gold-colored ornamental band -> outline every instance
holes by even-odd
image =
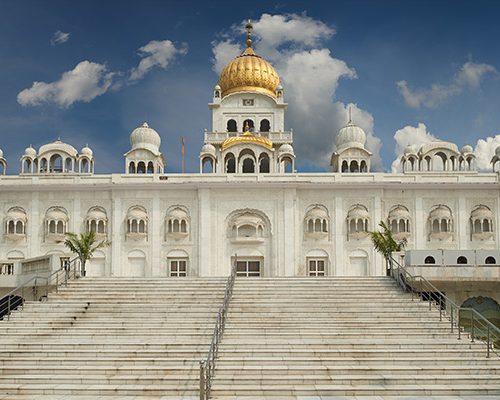
[[[249,133],[245,133],[241,135],[228,138],[222,143],[221,147],[223,151],[235,145],[242,143],[256,144],[257,145],[262,146],[272,151],[273,147],[272,141],[267,138]]]
[[[250,86],[238,86],[240,87],[235,87],[222,92],[222,97],[226,96],[230,94],[241,92],[253,92],[268,95],[274,98],[276,97],[276,92],[274,92],[269,89],[260,87]]]

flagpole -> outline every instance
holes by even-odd
[[[182,146],[181,152],[182,166],[182,174],[184,174],[185,170],[185,142],[184,137],[183,135],[181,140]]]

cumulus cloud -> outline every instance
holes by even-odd
[[[242,47],[238,44],[233,43],[229,40],[225,40],[221,41],[212,43],[213,48],[212,48],[214,56],[212,60],[213,66],[213,70],[218,73],[220,73],[224,67],[226,65],[234,58],[238,55],[242,53]]]
[[[172,41],[168,40],[159,41],[153,40],[138,50],[138,53],[142,59],[137,67],[133,68],[130,73],[129,81],[132,82],[142,79],[152,68],[157,67],[165,69],[177,56],[187,54],[187,46],[183,45],[177,48]]]
[[[105,65],[87,61],[82,61],[71,71],[64,72],[59,80],[51,83],[41,82],[34,82],[31,88],[23,89],[17,96],[18,103],[24,106],[33,105],[33,106],[40,105],[44,103],[53,103],[65,109],[77,101],[88,102],[105,93],[111,86],[113,79],[114,73],[109,71]]]
[[[492,137],[488,137],[485,139],[479,139],[476,144],[474,152],[476,156],[476,163],[478,170],[487,171],[491,171],[491,166],[490,162],[495,153],[495,149],[500,145],[500,134]]]
[[[356,71],[344,61],[335,57],[325,45],[325,41],[335,33],[334,29],[321,22],[304,15],[291,14],[281,15],[263,14],[259,20],[253,22],[254,29],[253,34],[254,47],[257,53],[273,63],[279,74],[285,90],[285,100],[290,103],[287,118],[288,125],[294,129],[295,151],[301,159],[314,165],[327,167],[334,148],[335,137],[339,129],[347,123],[348,119],[347,105],[335,99],[336,91],[341,79],[356,79]],[[241,27],[246,24],[243,22],[232,27],[232,33],[220,41],[212,43],[214,71],[219,72],[233,58],[243,50],[244,40],[239,44],[232,39],[228,39],[228,36],[241,38]],[[353,121],[367,132],[367,148],[373,153],[372,166],[375,170],[381,168],[380,150],[381,142],[373,133],[374,122],[371,114],[355,105],[351,105]]]
[[[394,138],[396,142],[395,152],[396,158],[392,164],[392,172],[401,172],[401,166],[400,159],[406,147],[412,144],[417,149],[424,144],[438,139],[428,131],[426,125],[420,122],[416,127],[410,126],[406,126],[396,131]],[[495,153],[495,149],[500,145],[500,134],[486,139],[479,139],[476,143],[474,150],[476,157],[477,169],[481,171],[491,171],[491,166],[490,161]]]
[[[394,135],[394,139],[396,142],[395,152],[396,158],[391,165],[392,172],[401,172],[401,166],[400,159],[406,147],[410,145],[414,145],[418,148],[424,144],[436,140],[435,136],[428,132],[425,124],[420,123],[415,127],[408,125],[396,131]]]
[[[424,89],[410,89],[406,80],[395,82],[400,93],[403,97],[407,105],[414,108],[419,108],[423,106],[429,108],[435,108],[444,101],[449,98],[460,94],[467,89],[473,90],[478,88],[486,75],[498,72],[493,66],[486,64],[482,64],[471,62],[466,62],[455,76],[450,84],[446,85],[440,84],[433,84],[430,88]]]
[[[53,34],[53,35],[50,42],[52,46],[55,46],[64,43],[68,41],[70,37],[70,33],[68,32],[63,32],[59,30]]]

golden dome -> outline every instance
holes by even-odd
[[[222,93],[222,97],[235,92],[257,92],[276,97],[276,90],[280,81],[278,74],[272,65],[261,57],[256,55],[252,47],[251,32],[252,26],[249,21],[246,27],[248,31],[247,38],[247,47],[244,52],[233,60],[222,70],[218,84],[221,88]]]
[[[270,150],[274,149],[271,141],[267,138],[261,136],[257,136],[251,133],[247,132],[241,135],[237,136],[230,137],[224,140],[221,146],[222,150],[223,151],[235,145],[242,143],[247,143],[259,145],[265,147]]]

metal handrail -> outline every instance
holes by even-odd
[[[397,261],[392,256],[387,259],[390,271],[390,276],[406,291],[412,292],[412,301],[416,295],[424,300],[429,302],[429,310],[431,310],[433,305],[439,309],[440,321],[442,321],[444,317],[449,319],[450,323],[451,333],[456,329],[458,333],[458,339],[461,340],[461,331],[463,327],[460,326],[460,312],[465,312],[470,313],[471,328],[470,337],[472,343],[477,339],[484,340],[486,347],[486,357],[489,358],[491,353],[500,356],[500,329],[493,324],[479,312],[472,308],[459,306],[437,288],[422,275],[413,275],[409,272]],[[418,283],[418,291],[416,283]]]
[[[17,309],[22,308],[27,300],[38,301],[42,301],[47,299],[49,293],[53,291],[58,292],[58,288],[62,285],[67,286],[68,280],[79,278],[80,268],[79,258],[76,257],[60,268],[47,276],[43,276],[37,275],[29,279],[12,290],[2,297],[0,304],[0,319],[5,319],[9,320],[12,312]]]
[[[217,359],[219,346],[224,332],[225,324],[230,300],[231,300],[236,275],[237,261],[237,257],[235,254],[234,262],[229,276],[226,285],[223,303],[218,312],[210,346],[205,360],[200,361],[200,400],[208,400],[210,395],[213,380],[215,372],[215,368]]]

